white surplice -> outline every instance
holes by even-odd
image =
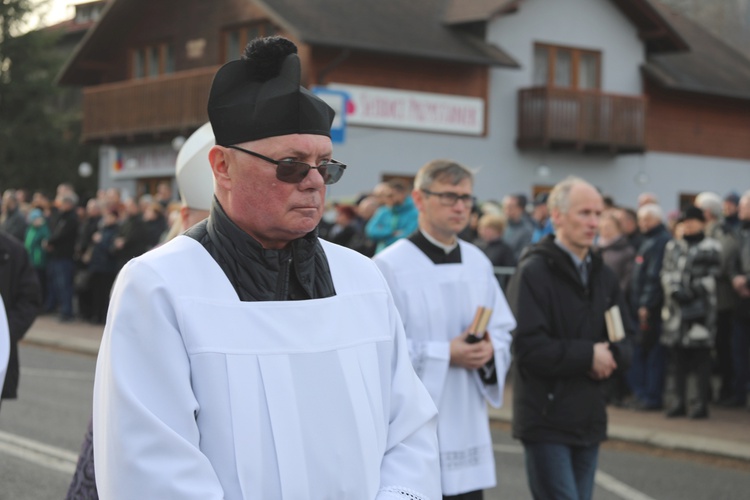
[[[493,487],[496,483],[494,459],[488,420],[487,401],[495,407],[501,406],[505,376],[510,364],[511,330],[515,328],[515,320],[494,275],[490,261],[477,247],[459,239],[462,263],[435,264],[411,241],[401,239],[374,257],[388,282],[405,327],[411,358],[416,372],[423,381],[439,410],[438,436],[440,448],[443,495],[453,495]],[[476,371],[450,365],[450,341],[465,331],[472,321],[478,306],[494,308],[488,329],[493,345],[498,384],[484,385]]]
[[[241,302],[221,268],[198,242],[182,236],[130,262],[119,274],[114,290],[97,366],[94,397],[94,436],[96,477],[100,498],[113,499],[405,499],[440,499],[440,488],[435,406],[411,367],[403,328],[384,279],[370,260],[349,250],[323,242],[337,294],[332,297],[303,301]]]
[[[10,350],[10,337],[9,326],[2,297],[0,297],[0,394],[2,391],[7,372]]]

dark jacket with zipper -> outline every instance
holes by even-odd
[[[240,301],[270,301],[303,300],[330,297],[336,294],[326,256],[315,231],[293,241],[283,249],[266,249],[235,224],[226,214],[216,198],[214,199],[209,218],[195,225],[185,233],[202,244],[222,269],[237,293]]]
[[[588,374],[592,367],[594,343],[608,340],[604,312],[615,304],[620,306],[626,333],[633,333],[625,311],[617,278],[597,254],[592,253],[587,287],[583,283],[571,257],[554,242],[554,235],[549,235],[526,252],[508,286],[507,298],[517,321],[513,344],[514,365],[513,382],[513,437],[529,442],[541,442],[571,445],[590,445],[606,440],[607,423],[604,381],[593,380]],[[619,369],[625,369],[630,356],[630,343],[626,340],[610,346]]]

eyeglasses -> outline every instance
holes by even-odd
[[[472,195],[467,194],[461,195],[451,192],[434,192],[424,189],[420,190],[428,195],[437,196],[441,205],[446,206],[454,206],[459,200],[462,201],[465,207],[470,208],[474,205],[475,199]]]
[[[275,160],[255,152],[234,145],[230,145],[226,148],[234,149],[240,151],[276,165],[276,178],[280,181],[288,183],[299,183],[305,178],[311,169],[317,169],[321,175],[326,185],[330,185],[336,183],[343,175],[346,165],[337,161],[332,159],[318,166],[313,166],[303,162],[288,160]]]

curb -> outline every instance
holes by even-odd
[[[750,445],[743,444],[727,440],[675,433],[664,432],[628,426],[609,424],[607,439],[653,446],[657,448],[675,451],[683,451],[727,458],[750,462]],[[499,409],[490,408],[489,414],[490,419],[510,424],[512,420],[512,410],[503,408]]]
[[[27,344],[53,348],[83,354],[88,355],[97,356],[99,349],[100,341],[96,340],[79,337],[62,338],[58,332],[49,332],[42,330],[36,329],[32,331],[30,330],[27,334],[21,341],[22,344]]]

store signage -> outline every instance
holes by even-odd
[[[479,98],[421,92],[408,91],[344,84],[329,84],[326,88],[347,92],[349,99],[347,106],[347,124],[461,134],[472,135],[482,135],[484,131],[484,100]]]

